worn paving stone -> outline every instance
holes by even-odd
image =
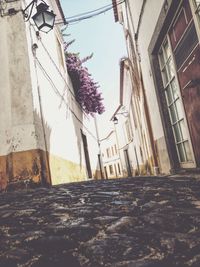
[[[61,185],[50,188],[38,188],[24,191],[0,193],[0,267],[102,267],[200,267],[200,179],[191,177],[175,177],[142,177],[104,181],[94,181]]]

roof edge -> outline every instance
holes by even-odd
[[[115,22],[118,22],[119,20],[118,12],[117,7],[117,1],[116,0],[112,0],[113,9],[114,13]]]
[[[63,19],[64,24],[66,25],[67,24],[63,10],[61,5],[60,0],[55,0],[59,10]]]

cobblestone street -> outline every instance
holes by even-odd
[[[0,267],[81,267],[97,267],[101,266],[110,267],[182,267],[189,266],[200,267],[200,180],[189,177],[165,177],[161,178],[147,177],[134,178],[103,181],[93,181],[55,186],[49,189],[45,188],[16,192],[0,193]]]

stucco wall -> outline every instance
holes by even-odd
[[[74,180],[87,179],[87,174],[85,168],[85,158],[81,134],[81,129],[87,138],[90,157],[91,167],[94,174],[98,163],[98,149],[95,130],[95,126],[93,118],[84,114],[75,99],[72,86],[63,61],[62,65],[63,51],[59,49],[62,48],[62,39],[57,29],[47,34],[40,33],[40,37],[38,38],[33,27],[29,25],[27,28],[27,32],[29,49],[30,65],[32,75],[32,79],[34,106],[35,121],[37,124],[37,147],[48,151],[50,155],[50,169],[52,173],[52,183],[59,182],[56,172],[60,164],[58,175],[59,177],[63,176],[61,181],[71,181],[73,176]],[[76,176],[74,169],[70,167],[67,173],[63,163],[64,159],[69,166],[73,163],[76,170]],[[36,44],[37,48],[32,52],[32,47]],[[41,141],[45,138],[45,142]]]
[[[33,156],[37,154],[39,160],[38,165],[40,176],[45,171],[42,165],[45,163],[51,177],[45,177],[48,181],[52,180],[52,184],[87,179],[87,175],[81,131],[86,135],[92,171],[94,175],[98,166],[98,149],[96,137],[95,126],[93,118],[84,115],[81,109],[74,98],[73,91],[65,65],[64,56],[62,49],[62,38],[57,27],[47,34],[41,32],[38,36],[36,29],[31,20],[25,23],[21,11],[15,15],[2,17],[0,19],[0,28],[2,32],[2,42],[0,42],[0,60],[3,67],[0,76],[0,88],[2,99],[0,121],[0,134],[1,138],[0,149],[0,173],[2,184],[7,180],[14,180],[18,178],[29,178],[33,177],[33,159],[38,158]],[[15,9],[21,9],[20,1],[15,3]],[[26,176],[22,175],[26,169]],[[17,155],[23,155],[19,157],[17,161]],[[26,4],[30,2],[26,0]]]
[[[131,74],[130,76],[131,69],[124,67],[123,78],[123,88],[121,88],[123,97],[122,102],[123,108],[119,111],[119,115],[116,114],[118,121],[118,125],[116,125],[117,132],[119,137],[119,143],[122,161],[123,169],[127,171],[127,165],[124,153],[124,150],[128,150],[130,164],[132,171],[132,175],[143,174],[149,173],[151,170],[151,163],[152,157],[150,149],[150,145],[147,138],[145,116],[144,112],[143,99],[137,93],[137,89],[132,85]],[[126,120],[130,127],[131,138],[128,138],[126,126]],[[128,116],[123,115],[124,110],[128,112]],[[127,60],[125,64],[128,64]]]
[[[161,9],[163,5],[164,1],[159,1],[153,0],[149,1],[147,0],[145,5],[144,10],[141,21],[141,24],[138,36],[138,44],[141,61],[141,65],[142,71],[145,90],[148,102],[154,138],[155,138],[155,142],[157,149],[160,165],[160,169],[161,173],[169,173],[170,169],[171,169],[168,156],[164,135],[157,99],[155,91],[155,87],[154,83],[150,64],[150,60],[148,52],[148,48],[159,16]]]
[[[117,135],[115,128],[108,134],[108,136],[101,140],[100,144],[101,144],[102,159],[104,175],[104,178],[106,178],[106,174],[107,172],[107,178],[118,178],[123,176],[123,172],[122,171],[123,169],[121,164],[122,162],[119,153]],[[113,169],[113,173],[110,173],[110,171],[109,166],[111,165]],[[107,153],[107,149],[109,149],[109,151],[110,155],[108,157]],[[106,173],[105,174],[105,170],[106,168]]]
[[[137,57],[140,63],[144,85],[145,92],[149,111],[155,146],[159,155],[164,154],[165,161],[160,160],[160,167],[161,171],[169,172],[170,168],[170,165],[168,157],[163,128],[160,115],[157,99],[153,77],[150,64],[150,60],[148,52],[149,45],[161,10],[164,0],[159,1],[155,0],[130,0],[126,2],[129,9],[124,9],[124,28],[129,30],[132,36],[137,53]],[[141,113],[142,120],[145,120],[143,113]],[[142,111],[142,105],[140,110]],[[134,38],[137,37],[137,39]],[[162,142],[159,141],[162,140]],[[159,145],[162,144],[162,146]]]

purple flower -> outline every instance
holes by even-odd
[[[69,75],[71,79],[76,97],[76,98],[78,102],[86,113],[92,115],[94,115],[94,113],[102,114],[105,110],[103,103],[103,99],[100,92],[98,92],[99,84],[93,80],[90,73],[89,73],[87,68],[82,66],[82,63],[91,58],[93,56],[90,56],[84,59],[85,60],[80,60],[78,54],[70,53],[66,52],[66,63]]]

